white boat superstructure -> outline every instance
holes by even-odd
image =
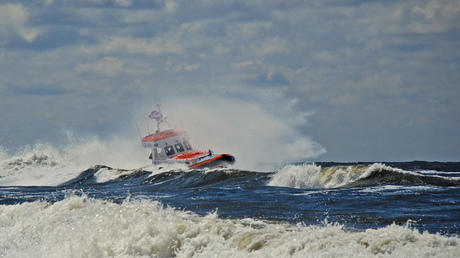
[[[186,164],[189,168],[220,167],[225,167],[234,163],[236,158],[229,154],[214,154],[211,150],[207,151],[195,151],[192,147],[189,141],[190,139],[185,131],[172,128],[163,116],[161,112],[161,108],[158,103],[157,109],[151,112],[149,118],[156,120],[157,126],[155,133],[149,134],[141,139],[143,147],[152,149],[149,157],[154,165],[165,164]],[[167,124],[169,128],[164,130],[160,130],[160,125],[163,123]]]

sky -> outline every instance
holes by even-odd
[[[174,114],[168,116],[191,130],[189,137],[198,139],[195,145],[216,143],[218,149],[247,161],[252,155],[257,161],[250,166],[264,163],[264,156],[279,163],[301,161],[460,161],[460,1],[454,0],[361,1],[357,0],[259,1],[99,0],[0,0],[0,148],[9,151],[40,142],[61,143],[68,133],[111,139],[116,135],[123,137],[133,134],[135,141],[139,141],[134,124],[145,123],[144,117],[154,109],[154,99],[161,98],[163,110]]]

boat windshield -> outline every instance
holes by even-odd
[[[174,145],[177,152],[180,153],[185,151],[183,145],[181,143],[177,143]]]
[[[171,155],[175,154],[175,152],[173,146],[166,146],[164,149],[167,156],[171,156]]]
[[[154,152],[155,158],[156,159],[164,159],[164,153],[162,148],[155,148]]]
[[[190,144],[188,143],[190,142],[184,141],[183,143],[185,147],[186,150],[192,150],[192,148]]]

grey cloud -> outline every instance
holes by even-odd
[[[460,10],[458,1],[234,1],[67,1],[48,2],[10,1],[0,5],[15,4],[28,14],[13,23],[0,19],[0,71],[4,71],[0,80],[3,89],[0,101],[15,95],[42,96],[72,95],[64,107],[84,112],[103,131],[111,122],[106,110],[124,110],[150,95],[189,95],[233,99],[255,103],[269,110],[273,104],[265,94],[275,91],[280,102],[293,102],[298,115],[317,111],[309,120],[295,125],[302,135],[312,137],[329,151],[321,159],[329,160],[409,159],[451,158],[454,147],[460,145],[458,116],[460,92],[458,86],[460,79],[459,49],[460,45]],[[85,128],[83,114],[71,122],[73,126]],[[1,107],[16,110],[13,103]],[[100,103],[96,100],[102,98],[110,101]],[[13,90],[12,85],[22,85]]]
[[[38,51],[44,51],[64,47],[85,43],[96,43],[90,39],[86,37],[81,36],[78,32],[72,29],[58,28],[51,28],[46,31],[42,31],[32,42],[26,42],[23,38],[17,37],[10,38],[5,47],[9,49],[28,49]]]
[[[52,85],[37,85],[19,86],[15,85],[17,86],[11,86],[7,87],[6,91],[9,92],[17,94],[33,95],[52,96],[65,94],[70,92],[68,90],[60,86]]]
[[[246,82],[250,85],[254,85],[262,87],[278,87],[287,86],[291,85],[291,84],[284,74],[278,71],[271,71],[269,72],[263,73],[254,77],[255,78],[247,79]]]

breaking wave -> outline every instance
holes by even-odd
[[[400,226],[394,224],[387,227],[356,232],[345,230],[341,225],[325,223],[321,226],[296,225],[281,223],[272,223],[251,219],[219,219],[217,212],[202,216],[165,207],[158,202],[129,200],[119,203],[73,195],[55,203],[37,202],[0,206],[0,219],[2,223],[2,233],[0,237],[0,257],[103,257],[107,256],[120,257],[271,257],[334,257],[338,256],[353,257],[386,256],[409,257],[420,257],[428,255],[436,257],[460,257],[460,238],[419,232],[408,224]]]
[[[407,171],[378,163],[373,164],[343,165],[323,168],[319,165],[314,164],[288,165],[283,168],[274,174],[268,185],[286,187],[306,189],[323,188],[357,187],[390,184],[397,184],[412,185],[410,184],[424,185],[455,186],[460,185],[460,176],[450,177],[418,173],[418,172]]]
[[[156,190],[163,189],[169,189],[184,188],[225,185],[225,186],[240,185],[249,185],[253,186],[263,184],[268,181],[270,173],[245,171],[234,169],[219,168],[213,169],[184,169],[180,167],[171,166],[165,167],[148,166],[141,169],[134,169],[132,170],[112,168],[98,165],[84,171],[74,178],[58,185],[64,187],[74,187],[76,184],[81,185],[89,185],[121,182],[132,185],[143,185],[147,184],[155,187]]]
[[[97,137],[77,137],[68,132],[66,142],[59,146],[52,145],[48,143],[39,143],[27,146],[21,149],[17,150],[12,154],[7,152],[0,147],[0,186],[16,185],[29,186],[55,186],[76,177],[84,170],[99,164],[121,168],[129,168],[145,166],[149,164],[148,153],[138,145],[138,141],[119,137],[103,141]]]
[[[2,155],[1,174],[0,176],[4,176],[9,175],[26,168],[31,167],[37,168],[38,167],[52,167],[56,166],[62,162],[62,157],[57,150],[49,146],[41,144],[38,144],[34,150],[27,149],[22,152],[21,155],[10,157],[6,154]]]

